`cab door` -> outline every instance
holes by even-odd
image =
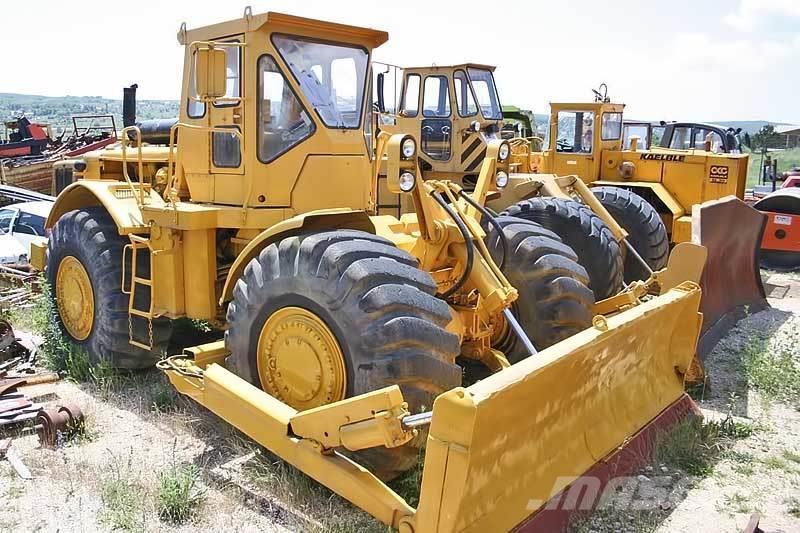
[[[592,180],[597,177],[593,175],[595,156],[595,137],[597,133],[595,125],[595,115],[593,111],[569,110],[560,110],[555,116],[556,123],[551,125],[551,130],[555,130],[555,135],[551,135],[553,144],[553,173],[560,175],[576,175],[585,180]]]
[[[228,129],[239,132],[243,137],[244,111],[244,100],[241,93],[241,89],[243,82],[243,63],[244,57],[243,36],[238,36],[223,42],[230,45],[224,45],[226,57],[226,93],[224,97],[212,103],[208,109],[210,125],[215,128]],[[229,133],[214,131],[211,135],[211,151],[210,166],[212,174],[233,174],[240,175],[244,174],[244,167],[242,153],[241,138],[234,133]]]
[[[447,161],[451,159],[452,145],[452,124],[449,91],[449,81],[446,76],[432,75],[426,77],[423,86],[422,114],[420,138],[422,152],[435,161]]]

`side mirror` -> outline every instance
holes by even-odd
[[[224,50],[219,48],[209,48],[197,48],[195,59],[195,68],[196,92],[199,99],[205,101],[223,97],[226,93],[226,55]]]

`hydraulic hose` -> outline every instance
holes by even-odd
[[[488,223],[494,227],[498,234],[502,250],[502,257],[499,263],[499,269],[503,271],[503,269],[508,252],[508,243],[504,231],[495,218],[489,210],[477,202],[462,189],[460,189],[459,194],[465,201],[480,212],[486,218]]]
[[[459,229],[464,239],[467,252],[467,263],[461,276],[455,284],[441,295],[445,299],[455,293],[467,280],[472,270],[474,259],[474,244],[471,236],[463,221],[458,216],[437,191],[433,191],[431,195],[435,200],[445,211],[452,219]]]

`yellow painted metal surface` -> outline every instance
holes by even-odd
[[[43,242],[32,242],[30,250],[30,263],[36,270],[43,271],[46,265],[47,241]]]
[[[314,312],[298,307],[288,306],[278,310],[268,317],[263,326],[258,339],[256,357],[258,375],[263,389],[271,395],[296,409],[301,410],[317,407],[344,399],[347,385],[347,374],[343,352],[331,330]]]
[[[70,185],[58,196],[48,217],[46,227],[51,228],[62,215],[69,211],[85,207],[98,206],[104,206],[116,223],[120,234],[143,231],[147,231],[147,225],[144,221],[135,199],[135,195],[127,185],[114,180],[89,180],[83,179]],[[151,205],[164,205],[164,202],[158,194],[147,186],[146,191]]]
[[[453,390],[439,396],[435,402],[426,455],[420,503],[416,517],[417,531],[507,531],[539,508],[566,485],[612,451],[683,394],[683,375],[692,361],[701,321],[698,311],[701,290],[691,282],[606,320],[606,331],[591,328],[467,388]]]
[[[71,336],[78,341],[86,340],[91,333],[94,319],[94,312],[95,306],[93,289],[87,271],[78,258],[70,255],[63,258],[58,265],[55,290],[56,302],[61,319],[63,324]]]

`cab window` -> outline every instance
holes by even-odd
[[[691,148],[691,127],[675,127],[672,132],[672,136],[670,140],[669,148],[686,150]]]
[[[486,69],[469,68],[468,73],[479,107],[484,118],[488,120],[498,120],[502,119],[502,111],[492,73]]]
[[[401,107],[402,115],[406,117],[415,117],[418,113],[418,107],[420,84],[421,83],[420,76],[416,74],[411,74],[406,77],[405,90],[404,88],[403,99]]]
[[[625,126],[624,130],[623,149],[625,150],[629,150],[631,146],[631,137],[636,135],[639,139],[638,149],[647,148],[651,146],[649,143],[650,139],[648,139],[649,133],[647,125],[641,124],[631,124]]]
[[[329,128],[346,129],[355,129],[361,127],[361,121],[367,74],[368,53],[360,47],[314,41],[292,36],[273,35],[273,42],[297,81],[304,95],[324,124]]]
[[[555,146],[557,152],[568,153],[579,153],[588,154],[592,153],[592,145],[594,130],[594,116],[592,112],[588,111],[584,112],[576,111],[559,111],[557,119],[557,136]]]
[[[288,82],[272,57],[266,54],[258,60],[258,82],[259,86],[258,113],[258,157],[263,162],[269,162],[309,137],[314,133],[314,124],[309,115],[293,92]]]
[[[723,153],[723,140],[720,134],[711,130],[700,128],[694,130],[694,145],[695,149],[704,150],[707,141],[710,145],[710,151],[716,153]]]
[[[443,76],[429,76],[425,78],[423,97],[423,116],[429,118],[442,118],[450,116],[450,104],[448,86],[448,79]]]
[[[612,112],[604,112],[602,115],[601,134],[601,138],[603,141],[616,140],[620,139],[622,127],[622,113]]]
[[[454,73],[454,85],[455,89],[457,106],[459,115],[463,117],[470,117],[476,115],[478,110],[474,97],[468,83],[466,75],[462,70],[459,70]]]

